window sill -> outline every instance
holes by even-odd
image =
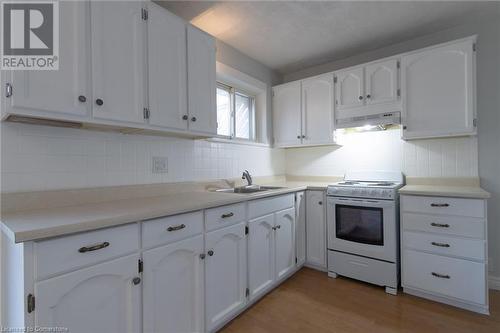
[[[214,138],[203,139],[206,141],[210,142],[225,143],[241,145],[255,146],[262,147],[271,147],[271,145],[266,143],[262,143],[253,141],[238,139],[229,139],[225,137],[212,137]]]

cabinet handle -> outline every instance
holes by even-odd
[[[138,285],[141,281],[141,278],[137,277],[133,278],[132,282],[134,285]]]
[[[447,203],[441,203],[443,204],[435,203],[431,203],[431,207],[447,207],[451,206]]]
[[[450,276],[449,275],[445,275],[434,272],[431,273],[431,274],[436,277],[446,279],[450,279]]]
[[[323,202],[321,201],[318,202],[319,205],[323,205]]]
[[[86,97],[83,95],[82,95],[78,96],[78,98],[79,102],[84,103],[86,102]]]
[[[303,137],[305,140],[306,136],[307,135],[302,135],[302,139]]]
[[[196,117],[192,117],[191,120],[191,121],[196,122],[197,118]]]
[[[83,247],[79,248],[78,252],[83,253],[99,250],[105,248],[109,246],[111,244],[108,242],[103,242],[103,243],[87,247]]]
[[[451,226],[448,224],[444,224],[436,223],[432,222],[430,225],[434,227],[447,228]]]
[[[180,224],[182,225],[172,226],[168,227],[167,230],[167,231],[171,232],[173,231],[177,231],[185,228],[187,226],[184,224]]]
[[[279,225],[278,224],[275,228],[275,230],[279,229],[282,227]]]
[[[302,137],[299,135],[298,134],[297,139],[300,139]]]
[[[222,213],[221,218],[228,218],[234,216],[234,213],[232,212],[224,214],[223,215]]]
[[[96,99],[96,101],[95,101],[98,106],[102,106],[103,104],[103,100],[101,99]]]
[[[431,242],[432,245],[440,247],[446,247],[446,248],[450,247],[450,245],[445,243]]]
[[[370,99],[371,97],[371,96],[369,93],[367,96],[366,94],[366,99]]]
[[[206,255],[203,253],[199,255],[199,256],[201,260],[205,259]]]
[[[212,250],[210,250],[206,253],[210,256],[213,256],[214,255],[214,251]]]
[[[182,118],[184,120],[188,120],[188,115],[183,115]]]
[[[363,96],[359,96],[359,100],[363,100]]]

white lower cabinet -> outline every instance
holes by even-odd
[[[133,255],[115,260],[35,283],[36,306],[35,311],[35,326],[40,327],[58,327],[67,328],[71,332],[79,333],[98,332],[120,333],[125,332],[133,333],[140,332],[141,294],[141,285],[137,269],[138,255]]]
[[[324,201],[324,191],[306,191],[306,233],[307,237],[306,244],[306,265],[322,270],[326,270],[327,266],[326,253],[327,255],[326,236],[326,217]]]
[[[144,332],[152,333],[163,332],[167,333],[204,332],[203,317],[204,291],[204,262],[200,254],[204,254],[203,235],[194,237],[144,252],[143,254],[144,268],[143,276],[144,280],[143,285],[144,294],[143,299]]]
[[[205,274],[206,306],[205,310],[206,322],[206,330],[210,332],[217,328],[229,319],[246,305],[247,271],[247,248],[245,232],[246,227],[244,222],[207,233],[205,239]]]
[[[301,266],[305,263],[306,259],[306,201],[305,192],[296,192],[296,201],[295,205],[296,211],[296,251],[297,265]]]
[[[292,208],[275,213],[275,228],[276,253],[275,251],[276,259],[276,279],[280,280],[288,275],[295,267],[295,208]]]

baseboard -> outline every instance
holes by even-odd
[[[489,289],[500,290],[500,277],[498,276],[489,275]]]

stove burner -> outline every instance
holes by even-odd
[[[394,185],[394,183],[388,182],[380,182],[378,183],[369,183],[368,186],[390,186]]]
[[[359,182],[353,181],[344,181],[342,182],[337,183],[340,185],[354,185],[359,184]]]

